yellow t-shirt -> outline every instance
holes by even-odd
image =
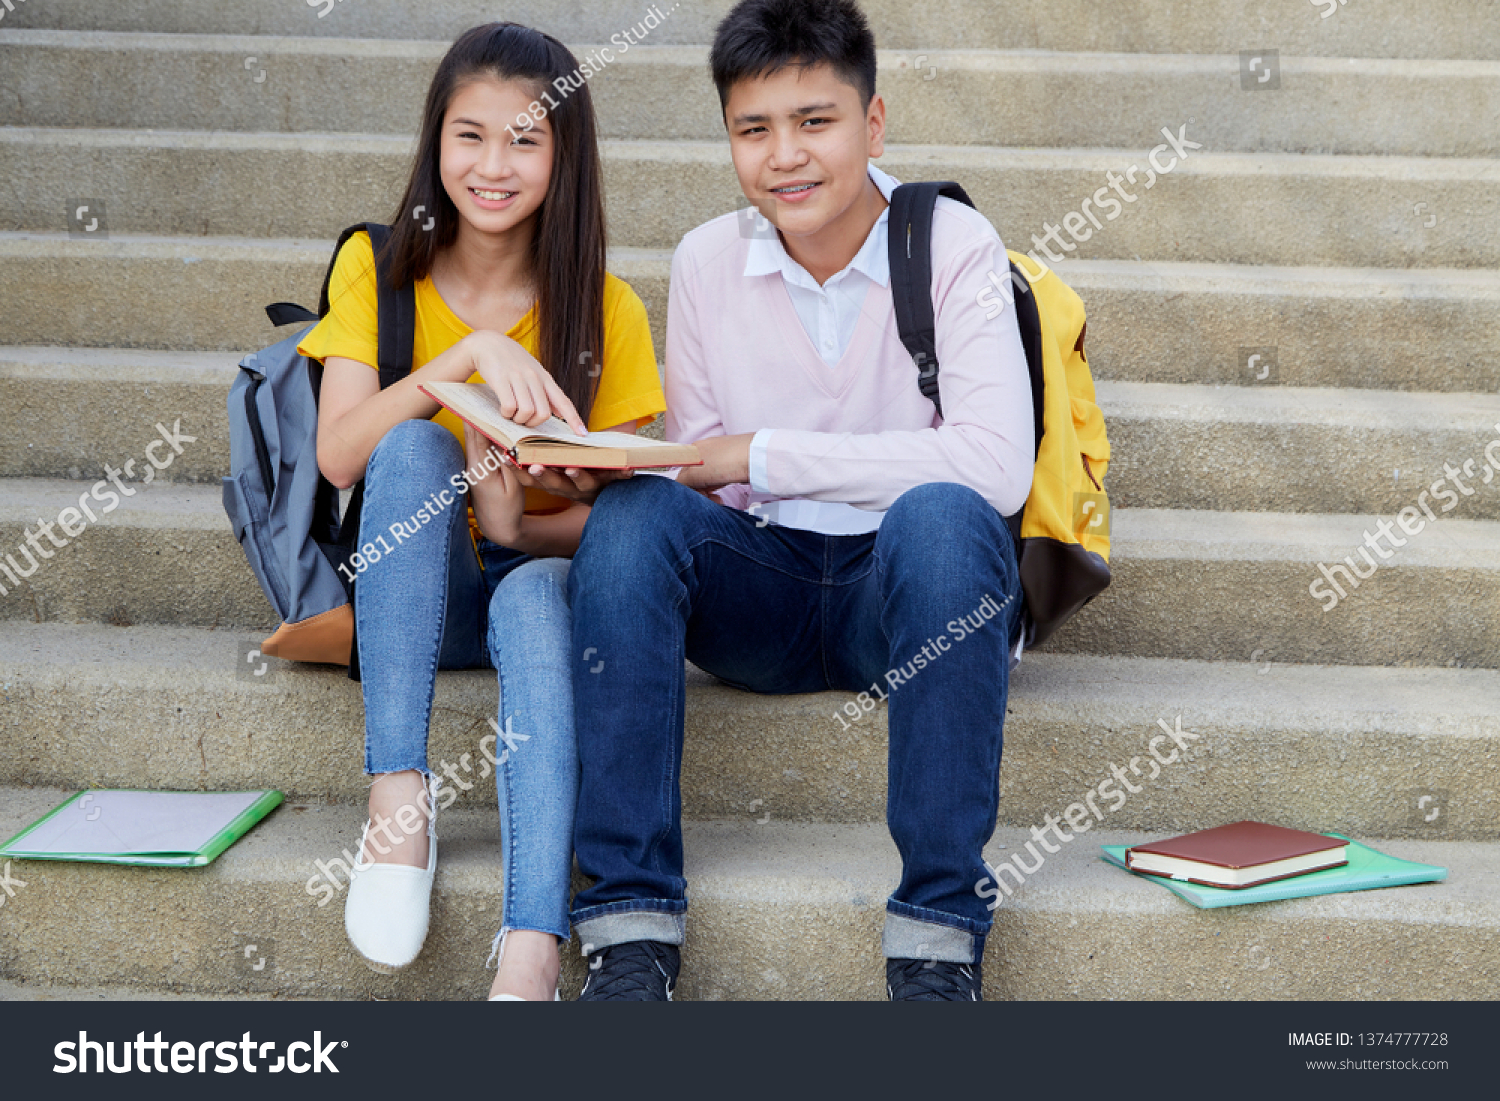
[[[597,431],[634,421],[638,428],[666,409],[645,306],[629,285],[608,273],[604,293],[604,350],[596,398],[586,423],[590,430]],[[378,370],[378,298],[373,249],[368,233],[353,235],[338,256],[330,283],[330,313],[299,343],[299,353],[324,362],[329,357],[349,358]],[[413,370],[423,367],[473,331],[444,302],[429,276],[416,283]],[[507,334],[534,356],[539,353],[535,306]],[[556,512],[570,503],[565,499],[529,487],[526,491],[526,513]],[[463,423],[444,408],[433,418],[463,443]],[[468,381],[483,381],[477,373]]]

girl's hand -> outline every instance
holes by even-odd
[[[467,469],[471,477],[478,477],[470,491],[470,502],[481,531],[490,541],[503,546],[512,546],[519,541],[524,517],[525,498],[523,485],[510,461],[498,452],[492,443],[465,423],[465,446]],[[490,451],[495,451],[499,460],[499,468],[490,473],[485,470],[484,460]]]
[[[477,331],[464,339],[474,370],[491,386],[506,417],[528,427],[537,427],[554,414],[567,423],[580,436],[587,435],[587,429],[574,406],[543,366],[514,340],[502,334],[488,331]]]

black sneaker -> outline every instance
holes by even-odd
[[[648,940],[637,940],[606,947],[589,957],[589,974],[577,1001],[615,1000],[638,1001],[671,1001],[680,968],[680,949],[676,946]]]
[[[887,980],[888,996],[891,1001],[982,1001],[980,963],[964,964],[918,959],[887,959]]]

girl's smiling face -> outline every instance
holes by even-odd
[[[465,224],[488,235],[511,231],[535,214],[546,197],[553,167],[553,135],[548,120],[535,121],[528,111],[536,98],[531,89],[519,82],[480,77],[464,84],[454,94],[445,114],[440,149],[440,176],[444,188]],[[523,128],[522,117],[531,125]]]

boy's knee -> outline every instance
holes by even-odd
[[[929,538],[949,527],[968,525],[998,516],[993,507],[976,490],[958,483],[938,482],[917,486],[903,493],[890,508],[882,524],[882,528],[894,525],[893,529]]]
[[[972,578],[998,570],[1007,580],[1016,576],[1017,546],[1007,523],[981,494],[969,487],[953,483],[931,483],[913,488],[897,499],[883,521],[877,537],[877,548],[883,559],[894,568],[912,571],[913,584],[937,592],[947,586],[965,592]]]
[[[670,479],[648,475],[639,475],[608,486],[596,500],[568,579],[570,603],[580,599],[628,602],[635,600],[662,568],[674,569],[688,553],[696,509],[717,507],[693,490]]]
[[[679,499],[681,494],[694,492],[673,479],[647,474],[636,474],[631,477],[614,482],[604,488],[596,501],[596,508],[601,506],[618,511],[645,508],[659,508]]]
[[[634,541],[655,536],[670,528],[672,518],[701,498],[692,490],[671,479],[650,475],[638,475],[608,485],[595,501],[585,532],[585,544],[619,540]]]

